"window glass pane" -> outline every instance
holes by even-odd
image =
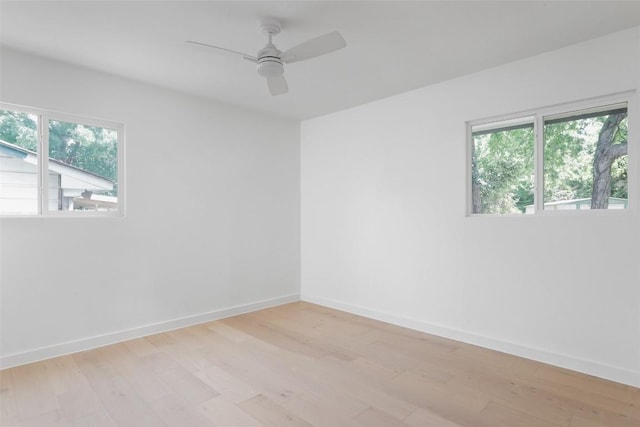
[[[627,146],[627,112],[626,105],[622,108],[611,108],[604,107],[598,111],[589,110],[572,114],[568,117],[554,118],[545,118],[544,131],[544,210],[618,209],[627,208],[628,191],[627,174],[628,165]]]
[[[533,213],[534,177],[534,143],[533,118],[528,118],[472,127],[472,213],[489,214]]]
[[[48,210],[115,211],[118,206],[117,170],[118,156],[118,130],[54,120],[48,122],[49,132],[48,198]]]
[[[38,120],[36,115],[20,112],[0,109],[0,214],[14,215],[21,214],[38,214],[38,136],[37,126]]]

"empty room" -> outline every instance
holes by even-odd
[[[1,427],[52,426],[374,427],[379,426],[464,427],[639,427],[640,416],[640,1],[62,1],[0,0],[0,423]]]

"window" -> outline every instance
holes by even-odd
[[[469,124],[470,177],[469,214],[533,214],[552,211],[568,211],[602,209],[626,209],[628,205],[628,100],[624,98],[611,98],[594,103],[543,109],[504,120],[486,121]]]
[[[123,125],[3,104],[0,108],[0,215],[120,215],[123,211],[122,162],[123,156]]]
[[[603,109],[585,110],[544,118],[544,209],[621,209],[626,208],[628,198],[627,104],[605,106]]]
[[[472,213],[493,214],[524,213],[526,206],[533,203],[534,197],[534,117],[526,117],[520,119],[491,123],[487,125],[480,125],[472,127]]]

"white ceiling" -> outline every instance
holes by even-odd
[[[305,119],[340,110],[610,33],[640,24],[640,1],[509,1],[505,2],[469,1],[252,1],[54,1],[0,0],[1,42],[6,46],[244,107],[294,119]],[[262,16],[276,16],[284,22],[284,31],[273,40],[281,50],[333,30],[341,31],[348,44],[346,49],[307,61],[288,65],[285,72],[289,85],[289,94],[271,98],[262,77],[258,76],[252,63],[197,46],[186,44],[185,40],[196,40],[255,55],[266,41],[258,29],[257,19]]]

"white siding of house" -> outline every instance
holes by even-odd
[[[36,214],[38,211],[38,185],[37,166],[32,162],[36,157],[29,155],[27,159],[5,156],[0,156],[0,213],[6,215]],[[50,172],[48,182],[48,206],[49,210],[57,210],[58,206],[60,174],[54,172]]]
[[[37,190],[38,186],[36,168],[33,164],[27,163],[24,159],[6,156],[0,156],[0,213],[7,214],[37,213],[38,207],[38,194]]]
[[[48,189],[49,187],[48,196],[48,209],[53,211],[58,210],[59,199],[60,181],[60,174],[53,172],[49,172],[48,177]]]

